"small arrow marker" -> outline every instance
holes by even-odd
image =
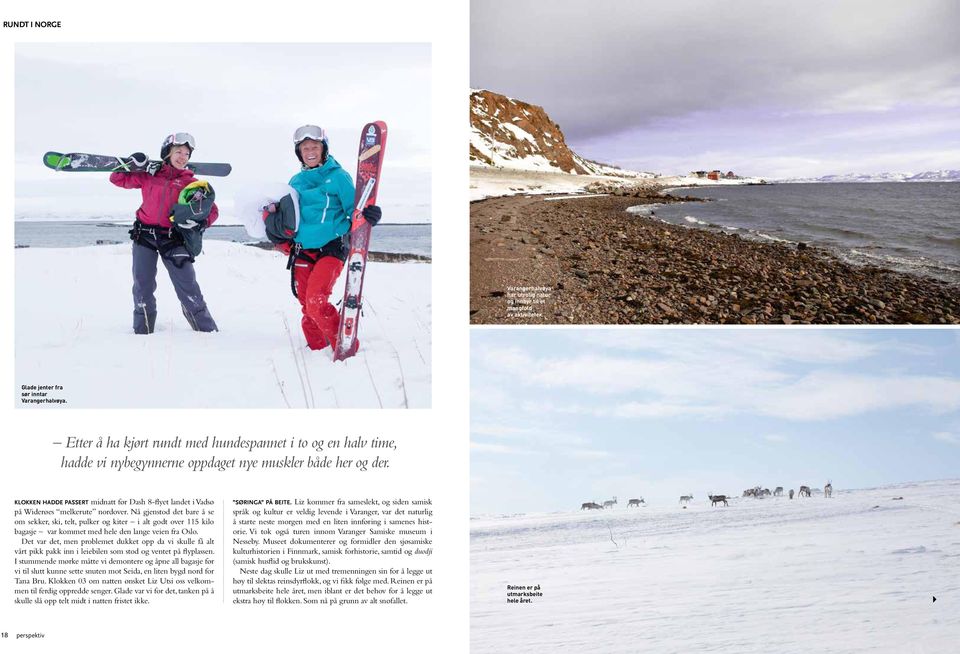
[[[933,597],[933,601],[934,603],[938,600],[937,599],[934,595]]]

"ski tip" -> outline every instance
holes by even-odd
[[[43,157],[43,162],[47,167],[55,170],[59,170],[68,165],[70,161],[69,157],[61,153],[51,151],[44,154]]]
[[[375,120],[365,124],[363,130],[365,135],[371,127],[372,127],[379,131],[381,137],[385,137],[387,132],[387,125],[385,121],[379,120]]]

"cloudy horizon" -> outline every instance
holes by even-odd
[[[564,131],[568,144],[582,156],[629,168],[670,174],[714,168],[776,178],[852,173],[909,172],[960,168],[960,42],[955,37],[955,25],[960,24],[960,4],[942,0],[882,4],[853,0],[785,5],[755,1],[723,4],[700,0],[660,3],[558,0],[546,12],[537,0],[519,0],[509,5],[493,0],[477,0],[471,4],[471,84],[542,106]]]
[[[731,493],[756,485],[824,484],[830,478],[839,490],[954,477],[960,466],[960,337],[955,330],[885,330],[871,329],[754,330],[744,339],[744,330],[624,329],[595,328],[574,330],[484,330],[473,332],[471,352],[471,498],[473,514],[569,510],[586,501],[633,493],[654,501],[675,501],[680,494]]]

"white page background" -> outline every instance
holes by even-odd
[[[2,542],[0,631],[11,635],[0,648],[13,651],[232,651],[282,651],[293,646],[306,651],[468,651],[468,468],[467,129],[468,3],[413,2],[395,3],[380,0],[362,3],[262,3],[246,5],[111,3],[18,3],[5,9],[5,20],[62,20],[62,30],[2,30],[0,48],[4,145],[0,173],[9,227],[0,231],[3,270],[2,303],[8,320],[0,321],[0,344],[8,384],[14,384],[13,283],[14,148],[13,93],[14,43],[19,42],[426,42],[432,43],[433,199],[433,409],[412,411],[110,410],[15,410],[11,403],[2,408],[2,510],[8,514]],[[154,497],[251,497],[382,498],[432,496],[434,503],[434,597],[405,606],[375,607],[236,606],[196,600],[155,601],[147,606],[14,606],[12,599],[12,511],[14,498]],[[206,436],[254,438],[375,436],[398,441],[392,469],[378,472],[202,473],[64,471],[59,468],[61,454],[75,454],[53,444],[69,435],[197,438]],[[43,640],[15,642],[15,632],[45,632]]]

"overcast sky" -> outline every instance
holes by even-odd
[[[234,198],[262,184],[286,183],[300,168],[291,143],[294,130],[305,123],[322,125],[329,132],[331,152],[354,177],[360,132],[366,122],[379,119],[388,123],[388,145],[379,197],[386,222],[426,222],[430,220],[431,94],[431,57],[429,44],[47,44],[18,44],[16,48],[16,188],[18,217],[46,212],[79,216],[126,212],[131,218],[139,203],[134,193],[111,187],[103,174],[55,173],[43,167],[40,159],[46,150],[126,155],[140,150],[157,159],[163,138],[172,131],[188,131],[198,140],[194,160],[232,163],[234,172],[227,178],[211,179],[221,205],[229,208]]]
[[[708,492],[730,494],[757,485],[797,488],[802,484],[822,487],[830,479],[838,489],[957,477],[960,472],[960,333],[956,330],[880,330],[876,329],[754,330],[733,330],[643,329],[511,330],[472,331],[471,450],[471,501],[473,514],[571,510],[586,501],[644,496],[650,502],[675,504],[682,493],[704,499]]]
[[[559,0],[546,4],[538,0],[473,0],[471,7],[471,84],[543,106],[580,155],[632,168],[667,173],[716,168],[772,177],[852,172],[921,171],[960,167],[960,4],[954,0],[914,0],[910,2],[880,2],[864,0],[820,0],[797,2],[687,0],[626,2],[619,0]]]

